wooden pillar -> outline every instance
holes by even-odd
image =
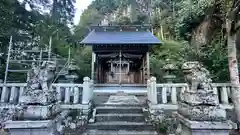
[[[113,72],[113,62],[111,60],[111,67],[110,71]]]
[[[130,73],[130,65],[129,60],[127,64],[127,69],[128,79],[128,83],[130,83],[131,74]],[[134,83],[134,80],[133,81]]]
[[[96,83],[100,83],[99,79],[100,81],[100,74],[99,63],[99,59],[97,57],[96,62],[96,66],[97,74],[97,78]]]
[[[150,76],[150,64],[149,57],[150,59],[149,54],[149,52],[147,52],[146,55],[147,69],[147,77],[149,80]]]
[[[145,61],[145,57],[143,57],[142,60],[142,80],[141,80],[144,85],[145,81],[145,65],[144,67],[145,63],[144,65]]]
[[[92,60],[91,73],[91,78],[94,82],[95,78],[94,79],[95,76],[94,75],[95,69],[94,64],[96,60],[96,55],[93,51],[92,53]]]

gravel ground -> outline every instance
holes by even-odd
[[[234,131],[233,131],[229,134],[232,135],[240,135],[240,132],[236,130]]]

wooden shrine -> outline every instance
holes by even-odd
[[[88,35],[80,44],[87,45],[91,45],[93,50],[92,55],[92,76],[94,83],[101,84],[146,84],[147,79],[150,77],[149,52],[150,48],[154,45],[160,45],[161,43],[149,30],[148,26],[93,26],[91,31]]]

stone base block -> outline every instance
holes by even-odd
[[[8,130],[10,134],[11,135],[57,135],[61,134],[57,131],[59,124],[52,120],[46,120],[44,121],[9,121],[5,122],[5,129],[9,129]]]
[[[183,101],[187,102],[188,104],[195,105],[203,104],[210,105],[219,105],[219,102],[217,94],[216,94],[212,91],[207,91],[209,92],[202,90],[198,90],[196,91],[185,91],[183,94]]]
[[[52,104],[50,105],[43,106],[39,105],[30,105],[26,106],[22,112],[21,114],[20,112],[20,116],[16,116],[19,117],[20,119],[29,120],[42,120],[53,119],[50,117],[55,116],[60,112],[60,106],[57,104]]]
[[[82,110],[82,112],[84,115],[88,115],[91,110],[92,104],[90,103],[88,104],[78,104],[66,105],[62,104],[64,105],[60,105],[61,110],[62,109],[67,109],[65,110],[71,109],[69,110],[75,109]]]
[[[226,111],[218,106],[216,106],[200,105],[194,106],[184,103],[180,103],[178,108],[178,112],[185,117],[191,120],[196,121],[222,121],[226,119]]]
[[[192,121],[188,119],[177,113],[175,114],[178,121],[179,119],[180,124],[178,129],[176,135],[229,135],[230,131],[233,127],[226,121],[219,122],[209,121]]]
[[[42,90],[36,90],[28,94],[23,95],[20,97],[20,101],[19,101],[21,104],[32,105],[38,104],[43,105],[49,105],[47,104],[52,103],[58,100],[56,98],[57,93],[55,91],[51,91],[45,92]]]

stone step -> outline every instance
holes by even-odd
[[[105,103],[103,104],[99,104],[96,106],[101,107],[106,106],[119,107],[144,107],[147,105],[143,104],[119,104],[109,103]]]
[[[96,117],[96,121],[98,122],[102,122],[117,121],[121,121],[136,122],[144,122],[145,120],[143,114],[126,114],[122,113],[124,114],[97,114]]]
[[[116,113],[120,113],[118,114],[127,113],[143,113],[142,111],[142,107],[130,106],[132,107],[122,106],[99,106],[101,107],[96,107],[97,110],[97,114],[101,114]]]
[[[128,130],[145,131],[153,131],[154,129],[152,125],[150,124],[148,124],[144,122],[139,123],[135,122],[119,121],[113,121],[109,122],[97,122],[93,124],[89,124],[88,127],[88,129],[106,130]]]
[[[82,135],[157,135],[157,132],[153,131],[129,131],[123,130],[113,131],[97,130],[89,130],[84,134]]]

